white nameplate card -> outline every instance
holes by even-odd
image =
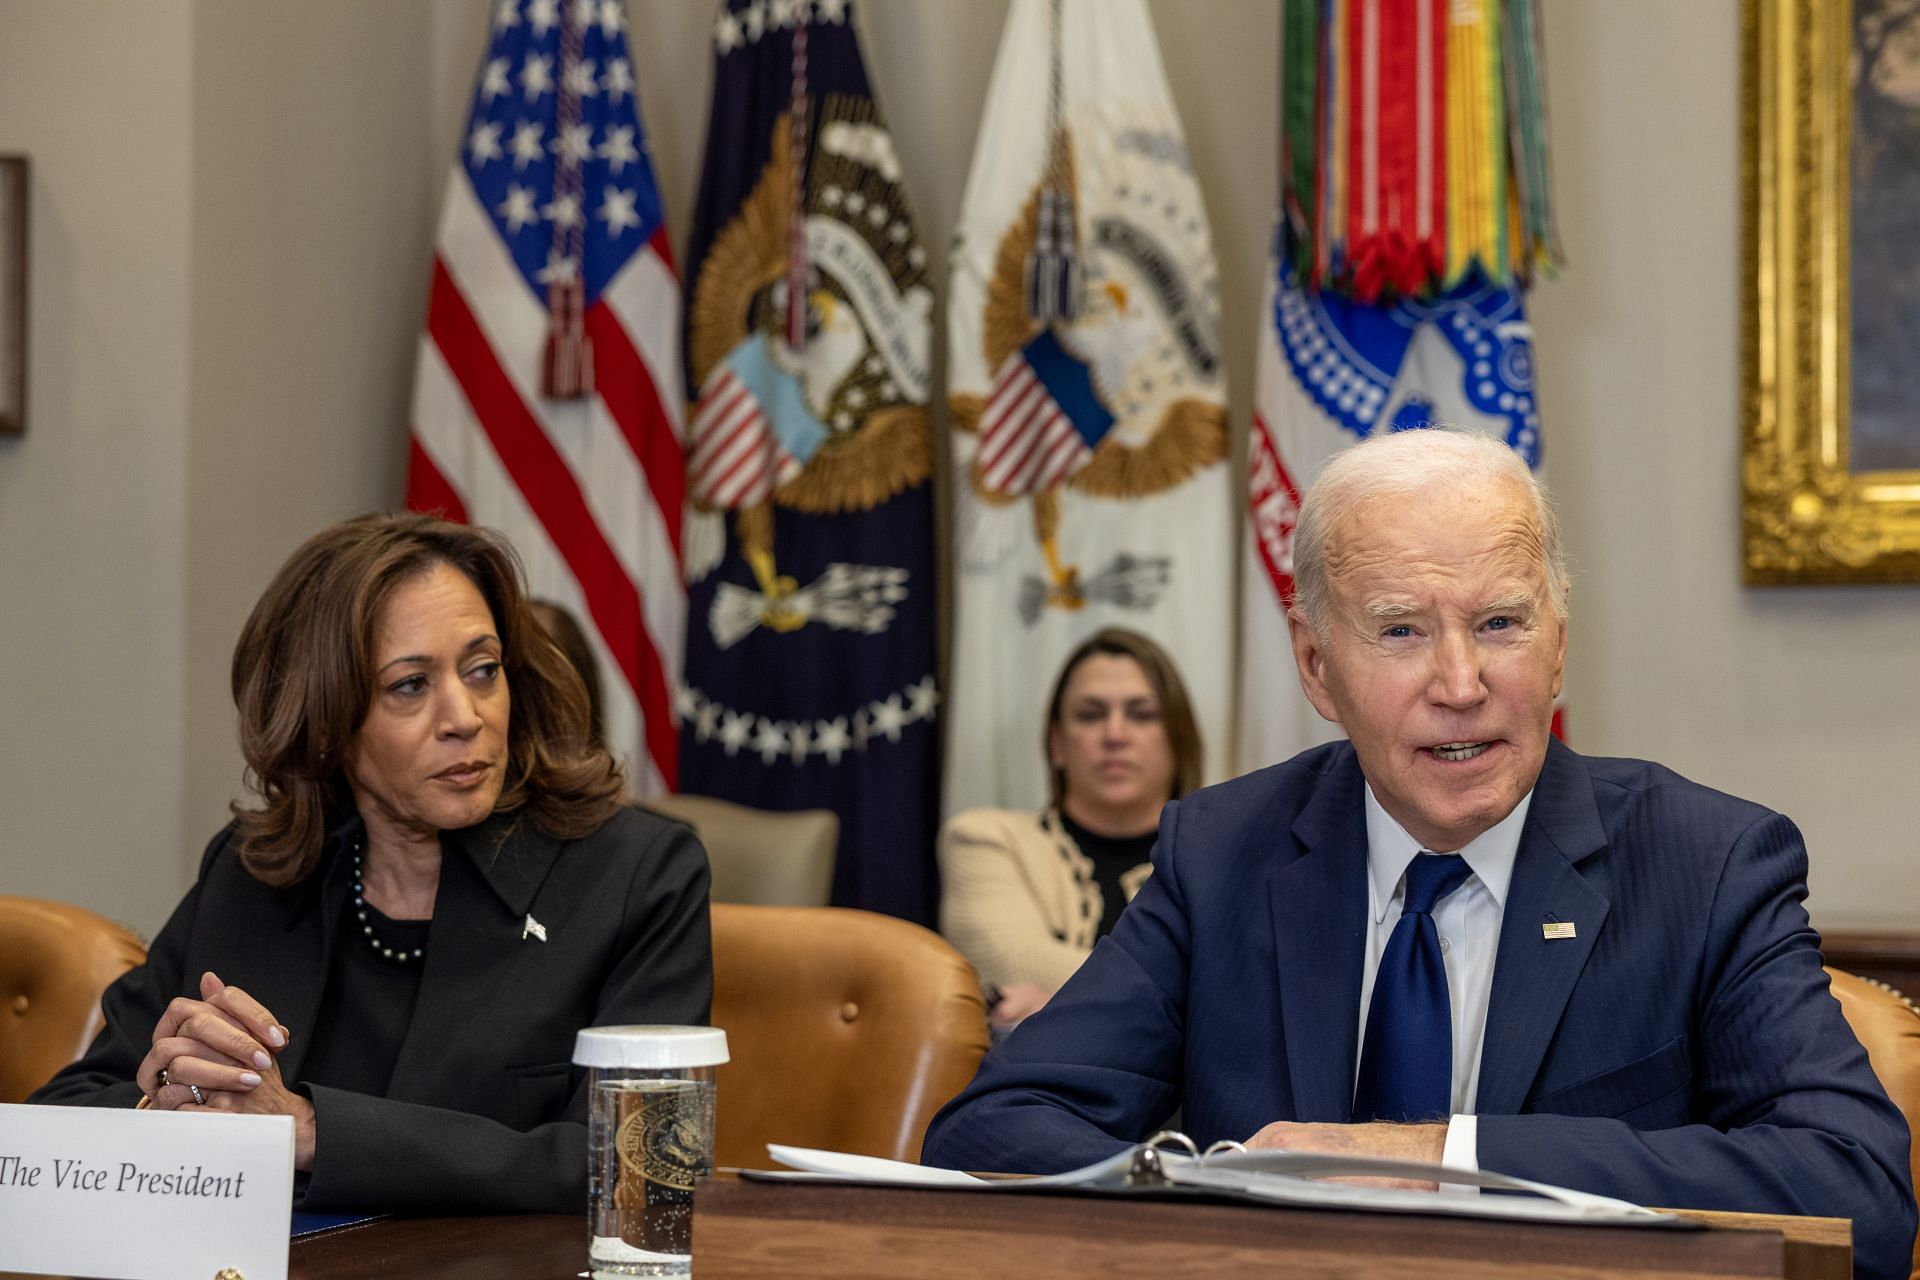
[[[286,1280],[288,1265],[294,1133],[292,1118],[0,1104],[0,1271],[94,1276],[107,1280],[150,1280],[161,1277],[195,1280]]]

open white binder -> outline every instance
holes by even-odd
[[[1284,1151],[1222,1150],[1194,1156],[1170,1148],[1174,1142],[1193,1148],[1183,1135],[1162,1134],[1090,1166],[1060,1174],[1000,1180],[867,1156],[769,1144],[768,1154],[786,1170],[741,1170],[741,1177],[759,1181],[796,1181],[959,1190],[1006,1194],[1040,1192],[1170,1196],[1189,1195],[1292,1206],[1543,1222],[1688,1228],[1698,1224],[1620,1200],[1492,1173],[1475,1173],[1422,1163]],[[1487,1196],[1449,1196],[1423,1190],[1358,1186],[1324,1180],[1341,1177],[1400,1178],[1526,1194]]]

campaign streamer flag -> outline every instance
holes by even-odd
[[[1262,314],[1249,463],[1247,570],[1242,579],[1242,667],[1237,764],[1242,771],[1278,761],[1341,732],[1320,718],[1300,692],[1284,616],[1293,594],[1292,538],[1301,498],[1333,453],[1376,432],[1441,425],[1493,435],[1537,469],[1541,454],[1540,418],[1523,288],[1562,260],[1547,178],[1544,57],[1536,0],[1478,0],[1474,3],[1282,0],[1281,198]]]
[[[503,531],[523,558],[532,594],[563,605],[581,623],[600,665],[607,744],[625,760],[631,787],[642,795],[674,789],[679,748],[672,710],[686,623],[679,554],[684,481],[678,290],[657,187],[638,113],[621,0],[560,4],[553,0],[505,0],[494,7],[493,28],[442,213],[414,397],[406,504]]]
[[[1170,651],[1190,688],[1214,778],[1229,766],[1234,515],[1214,264],[1206,215],[1145,6],[1140,0],[1014,0],[1003,32],[955,236],[948,318],[955,496],[955,630],[945,806],[949,812],[981,805],[1039,807],[1047,791],[1040,737],[1048,690],[1062,660],[1077,643],[1104,626],[1124,626],[1152,636]]]
[[[716,14],[713,111],[688,258],[687,358],[690,394],[686,569],[689,606],[681,772],[683,790],[773,809],[832,808],[842,823],[833,902],[931,923],[937,888],[931,852],[938,805],[938,725],[928,364],[932,291],[893,146],[864,70],[851,0],[727,1]]]

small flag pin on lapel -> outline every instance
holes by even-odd
[[[1548,940],[1576,939],[1576,925],[1572,922],[1549,922],[1542,925],[1543,939]]]
[[[526,917],[522,936],[523,940],[530,936],[543,943],[547,941],[547,929],[529,913]]]

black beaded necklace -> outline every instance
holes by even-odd
[[[363,843],[357,838],[352,847],[353,865],[353,904],[362,934],[375,953],[392,962],[403,965],[421,961],[424,957],[424,945],[409,949],[388,947],[374,932],[364,898]]]

